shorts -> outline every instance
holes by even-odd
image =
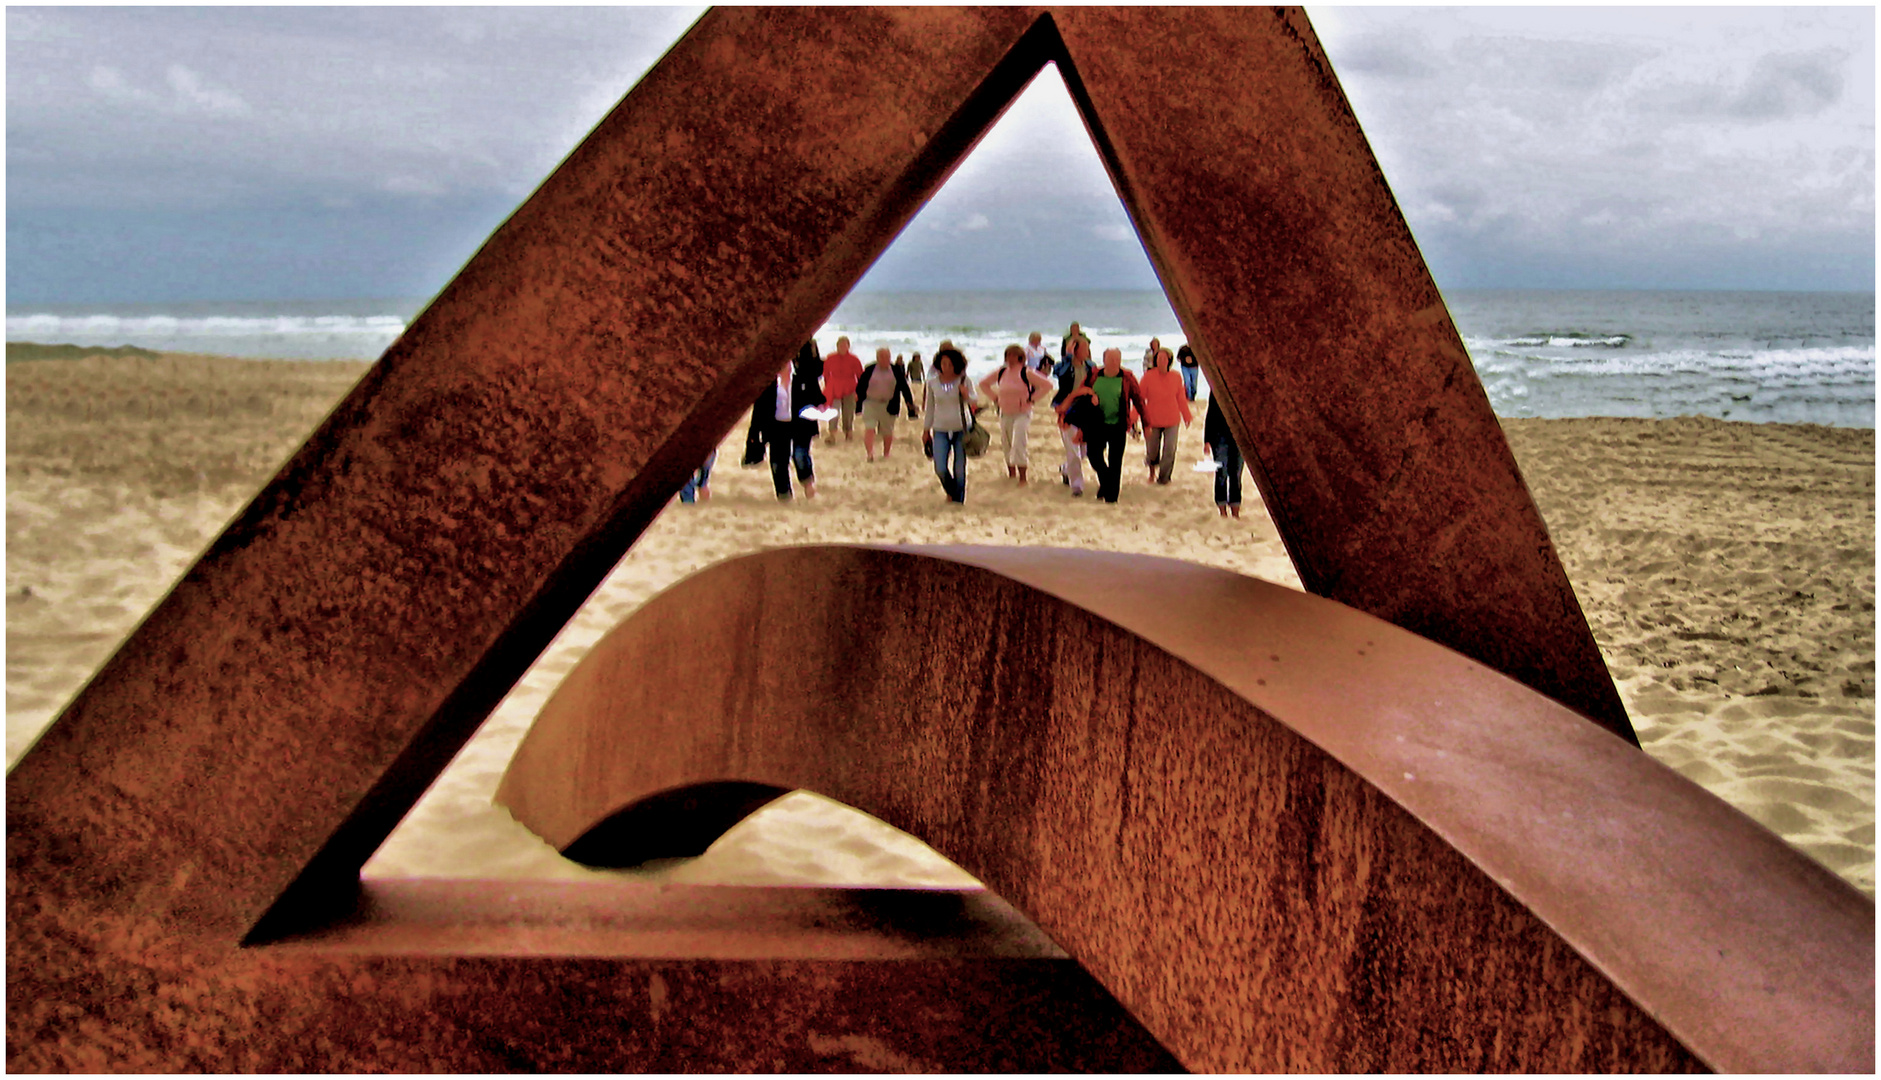
[[[893,438],[898,417],[888,412],[888,403],[884,401],[866,401],[863,405],[861,413],[864,431],[874,430],[885,438]]]

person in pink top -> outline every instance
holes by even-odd
[[[1145,432],[1148,481],[1164,485],[1170,484],[1177,457],[1178,421],[1185,427],[1193,422],[1182,376],[1173,369],[1173,355],[1168,348],[1158,348],[1151,362],[1152,366],[1138,382],[1143,404],[1142,421]]]
[[[982,393],[997,400],[1008,468],[1009,479],[1016,475],[1020,487],[1026,485],[1029,456],[1027,443],[1034,402],[1040,392],[1050,392],[1055,388],[1053,383],[1026,363],[1026,348],[1013,343],[1005,348],[1005,365],[977,384]]]
[[[846,439],[853,441],[853,424],[857,409],[856,388],[864,367],[859,358],[850,351],[850,338],[843,336],[838,339],[836,352],[824,358],[824,390],[829,405],[840,410],[840,419],[832,418],[829,422],[829,435],[833,438],[839,422]]]

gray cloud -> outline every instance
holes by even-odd
[[[8,8],[7,119],[9,294],[255,288],[431,291],[608,110],[696,16],[698,8]],[[1637,284],[1873,288],[1874,216],[1873,9],[1330,9],[1310,15],[1439,283],[1453,286]],[[985,139],[868,278],[873,286],[902,288],[1153,287],[1154,277],[1063,87],[1049,70]]]
[[[316,188],[329,200],[383,192],[420,198],[440,192],[524,194],[575,144],[695,16],[698,9],[364,8],[108,8],[8,9],[8,86],[9,206],[206,206],[213,200],[271,201],[285,192]],[[190,173],[219,175],[207,188],[186,179]],[[69,178],[83,171],[95,175],[75,187]]]
[[[1351,42],[1344,50],[1339,70],[1347,76],[1356,74],[1379,79],[1424,79],[1436,75],[1440,70],[1428,57],[1431,45],[1417,36],[1366,34]]]
[[[1857,99],[1852,88],[1873,83],[1873,12],[1855,9],[1812,10],[1805,19],[1763,9],[1608,10],[1468,9],[1447,12],[1337,9],[1320,33],[1383,167],[1441,283],[1471,287],[1526,282],[1588,286],[1621,281],[1696,286],[1754,281],[1763,267],[1795,288],[1818,266],[1814,287],[1872,288],[1874,150],[1872,93]],[[1419,80],[1372,72],[1380,39],[1443,58],[1439,75]],[[1865,53],[1827,42],[1870,41]],[[1805,253],[1812,244],[1825,254],[1814,261]]]
[[[1810,53],[1771,55],[1759,59],[1744,87],[1732,99],[1727,111],[1732,115],[1755,120],[1770,120],[1816,114],[1840,99],[1843,87],[1842,65],[1848,55],[1840,50],[1818,50]]]
[[[253,111],[240,95],[209,83],[197,72],[181,64],[171,64],[163,74],[163,86],[149,88],[131,84],[116,67],[100,64],[93,66],[85,83],[105,102],[128,105],[142,111],[188,117],[246,116]]]

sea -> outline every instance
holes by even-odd
[[[1458,290],[1444,296],[1495,412],[1505,417],[1664,417],[1699,415],[1739,421],[1809,423],[1873,429],[1875,420],[1875,295],[1870,293]],[[296,359],[374,359],[395,340],[425,301],[391,299],[99,306],[7,305],[7,342],[145,347],[153,350]],[[858,292],[845,300],[816,335],[824,352],[832,351],[838,336],[848,336],[866,360],[882,344],[900,354],[931,353],[946,338],[966,353],[975,375],[996,368],[1005,347],[1038,330],[1054,355],[1070,322],[1078,320],[1098,350],[1116,345],[1134,369],[1153,336],[1173,350],[1184,341],[1177,318],[1160,292]]]

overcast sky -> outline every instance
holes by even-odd
[[[431,295],[700,13],[698,8],[9,8],[7,12],[7,283],[9,304]],[[1309,8],[1309,13],[1441,287],[1874,289],[1875,26],[1873,8],[1688,8]],[[875,288],[1154,288],[1155,280],[1056,73],[1046,70],[864,281]]]

